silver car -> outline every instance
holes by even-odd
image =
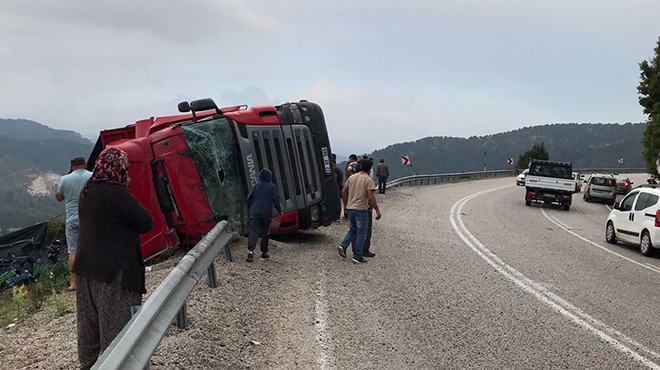
[[[583,199],[587,202],[594,200],[605,202],[612,205],[616,202],[616,180],[614,176],[606,174],[592,174],[586,182],[586,187],[584,192]]]

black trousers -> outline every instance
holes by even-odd
[[[268,247],[269,237],[268,232],[271,221],[271,219],[250,219],[249,227],[248,250],[252,252],[255,250],[256,246],[257,239],[261,236],[261,243],[260,248],[262,253],[268,252]]]

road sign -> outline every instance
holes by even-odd
[[[513,163],[513,159],[511,158],[507,158],[507,165],[512,165]]]
[[[619,165],[620,164],[624,164],[624,160],[625,159],[621,158],[619,159],[618,160]]]
[[[410,162],[410,161],[409,157],[404,155],[405,156],[401,156],[401,159],[404,166],[408,165]]]

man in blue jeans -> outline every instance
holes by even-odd
[[[374,194],[376,187],[374,181],[369,175],[374,162],[364,158],[360,163],[360,172],[352,175],[348,178],[342,192],[342,199],[346,210],[347,210],[350,227],[348,231],[338,247],[338,253],[342,258],[346,258],[346,251],[353,238],[355,237],[355,243],[353,246],[353,256],[352,261],[355,263],[364,263],[368,262],[363,258],[362,252],[366,237],[368,226],[369,206],[377,213],[375,219],[378,220],[382,217]]]

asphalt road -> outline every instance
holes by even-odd
[[[189,328],[183,331],[170,330],[152,358],[151,369],[594,369],[660,369],[660,346],[657,342],[660,325],[654,314],[660,304],[657,292],[660,275],[660,259],[641,256],[632,246],[607,244],[604,239],[605,220],[609,212],[607,205],[583,202],[581,193],[574,195],[570,211],[536,205],[525,207],[523,187],[516,186],[514,177],[442,185],[397,188],[377,197],[384,217],[374,223],[373,251],[378,254],[365,265],[357,265],[338,256],[336,248],[347,227],[346,222],[272,241],[270,259],[245,263],[245,237],[231,245],[235,262],[216,261],[220,288],[210,289],[203,283],[196,287],[188,300]],[[15,329],[0,340],[28,352],[35,345],[22,330],[34,330],[45,340],[39,346],[50,352],[37,352],[32,358],[10,357],[3,364],[9,368],[75,368],[75,313],[45,325]],[[147,277],[148,289],[151,293],[176,261],[159,263]],[[57,329],[66,340],[48,337]],[[632,176],[636,183],[645,182],[643,175]]]
[[[217,366],[232,368],[285,369],[615,369],[660,368],[660,346],[655,341],[660,325],[653,315],[660,302],[657,292],[660,269],[660,259],[643,257],[632,247],[604,243],[604,223],[609,211],[605,204],[585,203],[577,193],[570,211],[538,205],[524,206],[524,188],[516,186],[513,178],[441,185],[393,189],[379,199],[384,217],[374,224],[373,251],[378,254],[365,265],[356,265],[337,256],[336,246],[348,226],[344,223],[282,240],[273,247],[274,259],[250,266],[242,261],[242,244],[234,251],[239,260],[229,267],[240,279],[227,282],[235,289],[253,277],[253,283],[228,296],[230,300],[242,299],[245,305],[224,311],[243,313],[248,318],[229,325],[227,335],[233,338],[237,329],[244,335],[243,345],[234,350],[236,339],[224,344],[229,352]],[[163,368],[171,367],[166,343],[160,351]],[[244,344],[255,339],[259,345]],[[172,341],[183,333],[166,338]],[[644,182],[639,175],[632,180]]]

